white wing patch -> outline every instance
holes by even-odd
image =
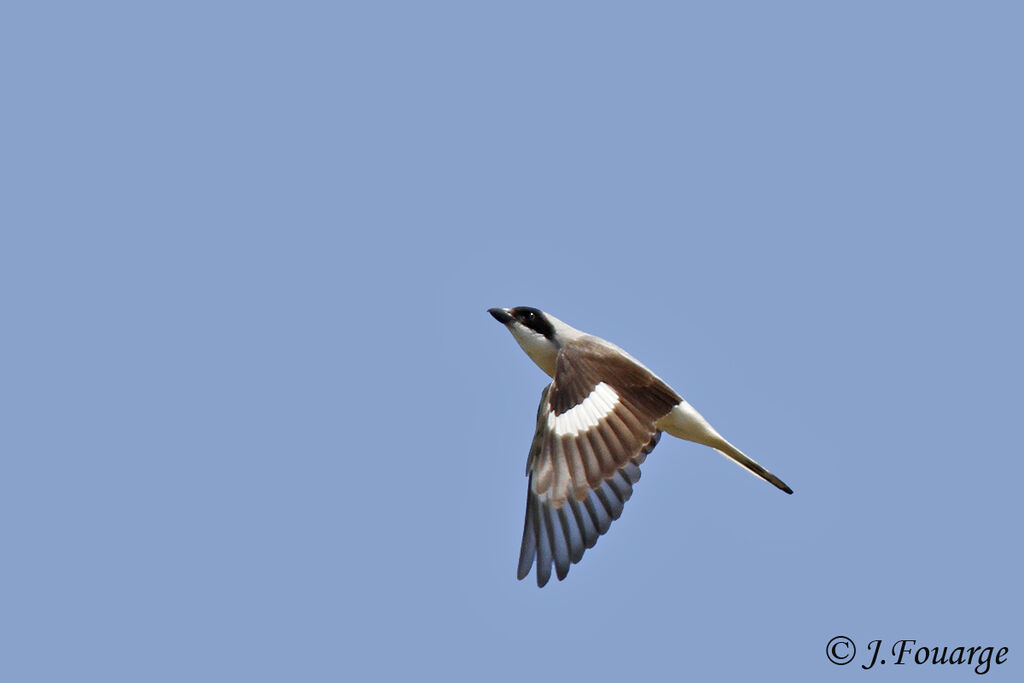
[[[608,385],[601,381],[584,400],[558,416],[553,411],[548,413],[547,420],[547,428],[556,436],[575,436],[597,426],[602,419],[612,413],[619,401],[619,395]]]

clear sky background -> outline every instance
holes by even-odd
[[[1024,167],[1023,12],[1018,3],[881,2],[537,3],[94,3],[7,3],[0,12],[2,379],[0,678],[6,681],[402,681],[971,680],[971,667],[880,666],[870,672],[828,663],[824,645],[839,634],[857,642],[1009,646],[1009,659],[986,679],[1019,681],[1024,667],[1021,534]],[[665,438],[651,456],[622,518],[561,584],[514,580],[525,499],[524,465],[544,378],[485,309],[532,304],[625,347],[686,396],[727,437],[794,488],[787,497],[703,447]]]

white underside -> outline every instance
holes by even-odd
[[[761,467],[756,462],[726,440],[689,404],[684,399],[673,408],[671,412],[656,423],[656,427],[675,437],[711,447],[750,473],[759,478],[763,478],[754,469]]]
[[[673,436],[682,439],[717,448],[728,444],[706,420],[686,401],[682,400],[665,416],[658,421],[655,426]]]

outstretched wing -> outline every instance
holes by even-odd
[[[655,423],[682,399],[648,370],[616,348],[600,340],[586,337],[567,343],[559,353],[553,382],[542,392],[536,430],[527,465],[529,483],[523,539],[518,568],[518,579],[524,579],[536,559],[538,586],[544,586],[550,578],[553,563],[559,580],[566,578],[570,565],[578,562],[617,519],[641,474],[639,466],[661,437]]]

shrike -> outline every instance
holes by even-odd
[[[620,515],[641,475],[639,466],[658,443],[662,430],[678,438],[709,446],[784,492],[793,493],[784,482],[724,439],[696,410],[655,374],[617,345],[575,329],[551,315],[530,307],[488,309],[492,316],[506,326],[523,350],[553,381],[544,388],[539,405],[536,429],[527,461],[528,490],[525,523],[517,575],[520,580],[527,576],[536,557],[538,586],[543,586],[550,580],[552,563],[560,581]]]

